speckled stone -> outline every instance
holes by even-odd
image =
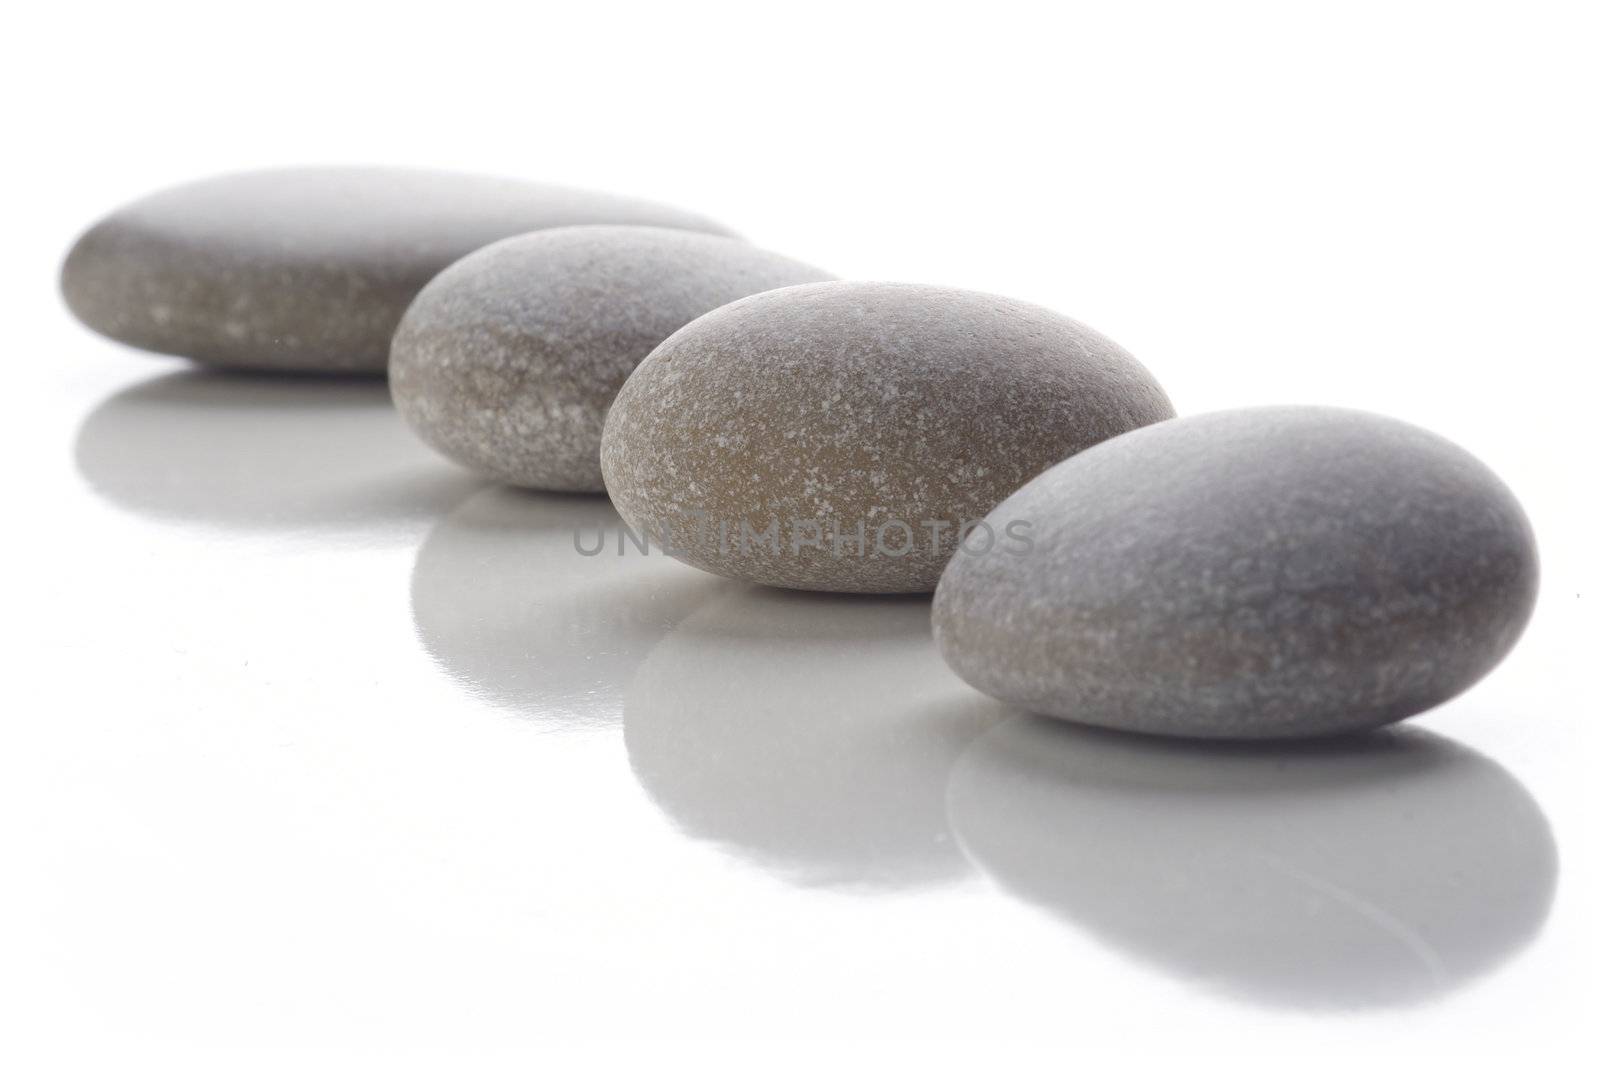
[[[994,510],[990,523],[1030,522],[1031,552],[956,555],[941,581],[934,603],[935,634],[947,662],[974,687],[1009,703],[1084,723],[1173,736],[1252,739],[1307,737],[1374,727],[1422,712],[1464,691],[1504,657],[1525,627],[1537,592],[1537,558],[1529,522],[1508,489],[1472,455],[1432,433],[1386,417],[1337,409],[1281,407],[1215,413],[1148,427],[1096,447],[1044,473]]]
[[[449,267],[424,288],[401,322],[391,349],[390,376],[394,399],[410,426],[433,448],[470,469],[515,485],[549,490],[604,491],[598,452],[606,413],[627,376],[661,341],[698,316],[739,298],[770,289],[829,278],[823,271],[733,239],[655,227],[581,226],[521,235],[483,248]]]
[[[1171,403],[1148,372],[1119,346],[1081,324],[1037,306],[993,295],[920,285],[833,282],[793,287],[740,300],[702,317],[669,338],[640,365],[619,394],[606,424],[601,456],[607,490],[629,526],[702,570],[776,586],[846,592],[926,592],[933,588],[963,523],[981,521],[993,506],[1040,470],[1101,440],[1172,415]]]
[[[501,178],[407,169],[325,167],[258,171],[226,175],[171,188],[125,206],[96,224],[76,241],[62,269],[61,288],[69,308],[88,327],[127,344],[220,366],[301,371],[381,373],[387,364],[390,338],[407,305],[427,281],[457,258],[496,240],[533,230],[587,223],[655,225],[727,235],[725,228],[700,216],[640,200]]]

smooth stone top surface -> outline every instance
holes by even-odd
[[[1537,589],[1537,554],[1527,518],[1507,488],[1476,458],[1436,435],[1390,418],[1338,409],[1283,407],[1213,413],[1148,427],[1098,446],[1042,474],[995,510],[990,523],[1030,522],[1034,548],[1026,553],[957,554],[942,579],[934,603],[935,634],[948,663],[973,686],[1003,700],[1066,719],[1157,734],[1248,739],[1323,735],[1377,726],[1426,710],[1460,693],[1488,672],[1509,651],[1529,619]]]
[[[326,167],[254,171],[211,178],[161,191],[111,213],[78,239],[62,268],[61,289],[72,312],[90,328],[127,344],[222,366],[324,372],[383,372],[391,338],[406,306],[428,280],[458,258],[486,244],[527,231],[587,223],[654,225],[726,235],[731,231],[701,216],[649,202],[597,192],[486,176],[391,168]]]
[[[698,319],[669,338],[638,367],[619,394],[606,424],[601,456],[607,489],[629,525],[703,570],[777,586],[846,592],[925,592],[932,589],[965,521],[979,521],[1006,495],[1049,465],[1116,434],[1172,416],[1171,404],[1150,374],[1119,346],[1080,323],[1039,307],[999,296],[923,285],[833,282],[782,289],[737,301]]]
[[[482,248],[452,265],[426,286],[403,318],[392,345],[390,372],[393,397],[410,426],[435,449],[471,469],[514,485],[552,490],[604,491],[598,451],[606,413],[627,376],[660,342],[693,319],[730,301],[769,289],[829,278],[824,271],[729,238],[654,227],[580,226],[522,235]]]

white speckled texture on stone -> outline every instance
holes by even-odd
[[[755,292],[828,278],[826,272],[733,239],[652,227],[583,226],[549,230],[508,239],[466,256],[428,284],[405,315],[391,348],[390,383],[397,405],[410,426],[433,448],[469,468],[514,485],[551,490],[604,491],[598,452],[606,413],[627,376],[662,340],[703,313]]]
[[[990,523],[1032,522],[1034,551],[955,556],[940,583],[934,602],[935,635],[950,666],[975,687],[1003,700],[1068,720],[1158,734],[1244,739],[1318,736],[1382,725],[1428,709],[1460,693],[1486,674],[1511,649],[1531,614],[1539,576],[1529,521],[1510,492],[1478,459],[1432,433],[1386,417],[1338,409],[1283,407],[1219,412],[1147,427],[1089,450],[1039,476],[996,509]]]
[[[776,586],[848,592],[926,592],[933,588],[963,522],[981,519],[1003,498],[1042,469],[1099,441],[1172,415],[1171,403],[1149,373],[1119,346],[1081,324],[1043,308],[998,296],[922,285],[836,282],[794,287],[747,298],[702,317],[669,338],[642,363],[621,391],[607,421],[601,456],[607,489],[628,524],[702,570]],[[762,540],[776,525],[777,544]]]
[[[458,258],[493,241],[533,230],[589,223],[652,225],[727,235],[729,231],[706,218],[663,205],[597,192],[486,176],[390,168],[323,167],[256,171],[226,175],[174,187],[129,204],[101,220],[78,239],[62,268],[61,289],[71,311],[89,328],[135,347],[184,356],[219,366],[297,371],[382,373],[392,333],[407,305],[428,280]]]

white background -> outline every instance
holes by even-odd
[[[1600,849],[1594,686],[1594,424],[1600,234],[1596,9],[1587,4],[334,4],[36,4],[8,15],[5,303],[8,610],[0,778],[0,1045],[10,1062],[472,1062],[574,1042],[633,1044],[631,1063],[683,1043],[703,1058],[817,1059],[810,1042],[885,1060],[1036,1056],[1065,1061],[1593,1062]],[[250,165],[392,162],[501,173],[649,196],[714,214],[763,244],[850,277],[926,281],[1008,293],[1066,312],[1115,338],[1153,369],[1183,413],[1260,403],[1334,403],[1391,413],[1448,434],[1489,462],[1523,499],[1542,541],[1542,602],[1524,642],[1490,680],[1418,722],[1411,773],[1297,772],[1299,765],[1120,747],[1105,758],[1143,784],[1111,806],[1090,804],[1066,775],[1022,784],[1004,756],[1018,738],[1057,762],[1080,758],[1071,735],[1037,735],[966,692],[931,654],[923,604],[768,596],[664,561],[577,561],[564,530],[605,506],[512,495],[474,482],[410,442],[375,387],[213,379],[89,335],[59,307],[54,273],[75,232],[118,204],[166,184]]]

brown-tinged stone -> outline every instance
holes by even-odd
[[[981,521],[994,505],[1041,470],[1095,443],[1172,415],[1169,400],[1149,373],[1119,346],[1080,323],[1039,307],[999,296],[921,285],[829,281],[752,296],[705,315],[670,337],[641,364],[620,392],[607,421],[601,455],[606,487],[630,526],[702,570],[776,586],[850,592],[925,592],[932,589],[964,523]]]

